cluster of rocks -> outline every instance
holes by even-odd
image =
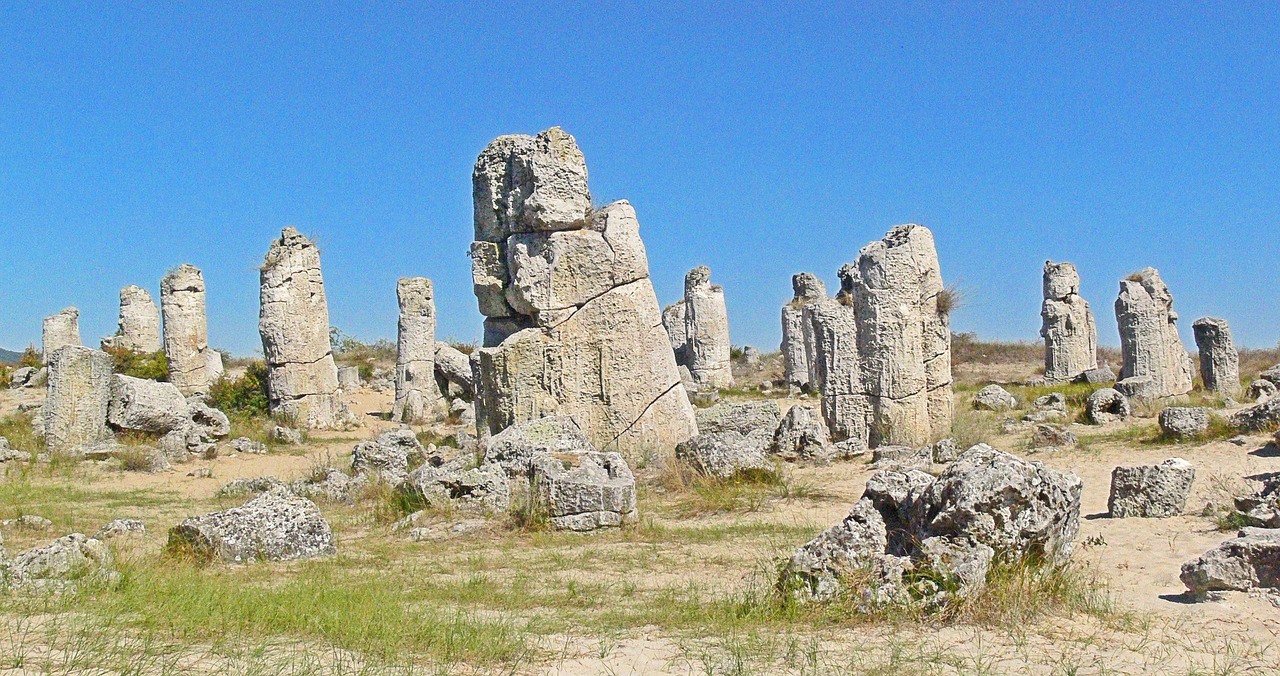
[[[866,453],[867,449],[859,440],[850,439],[835,443],[822,415],[814,407],[803,404],[792,405],[784,416],[774,400],[763,400],[740,403],[721,403],[697,411],[696,417],[699,434],[676,447],[676,456],[700,473],[717,478],[731,478],[738,474],[766,473],[771,474],[777,471],[773,458],[791,462],[808,462],[825,463]]]
[[[573,137],[556,127],[534,136],[513,135],[498,137],[479,155],[473,173],[475,239],[471,249],[474,290],[481,313],[486,317],[484,345],[472,355],[477,425],[482,438],[512,426],[553,415],[571,415],[596,447],[627,452],[669,448],[696,435],[693,409],[681,379],[652,284],[635,210],[624,200],[593,210],[587,183],[587,164]]]
[[[88,537],[80,533],[72,533],[43,546],[32,549],[9,559],[0,537],[0,590],[30,594],[72,591],[79,585],[87,583],[114,584],[122,578],[114,567],[114,559],[109,548],[101,539]]]
[[[184,396],[174,384],[143,379],[115,373],[111,378],[110,398],[107,410],[107,422],[114,430],[130,430],[157,435],[159,447],[170,461],[184,462],[193,455],[203,456],[210,453],[219,439],[226,437],[231,431],[230,421],[224,413],[210,406],[203,395]],[[249,439],[235,441],[239,448],[251,452],[260,452]]]
[[[10,389],[29,388],[44,387],[47,383],[47,366],[38,367],[28,366],[15,368],[10,375]]]
[[[876,472],[868,481],[864,495],[845,518],[799,549],[782,568],[778,587],[802,600],[822,601],[848,597],[863,610],[900,603],[944,604],[955,594],[962,596],[983,588],[993,562],[1031,560],[1059,566],[1070,558],[1078,529],[1082,481],[1073,474],[1058,472],[1034,461],[1026,461],[982,444],[961,453],[938,478],[917,470]]]
[[[665,308],[662,317],[678,365],[688,372],[687,382],[694,389],[715,389],[732,387],[731,350],[727,308],[722,287],[710,282],[711,270],[706,266],[698,266],[685,274],[684,299]]]

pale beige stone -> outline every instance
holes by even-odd
[[[164,319],[163,331],[165,352],[169,368],[169,380],[185,394],[207,392],[210,384],[206,306],[206,287],[201,270],[189,264],[183,264],[169,272],[161,281],[161,308]]]

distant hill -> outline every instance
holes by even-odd
[[[21,352],[17,352],[3,349],[0,349],[0,364],[16,364],[21,356]]]

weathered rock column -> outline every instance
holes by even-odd
[[[731,345],[729,333],[728,317],[723,288],[710,282],[710,269],[704,265],[688,271],[685,280],[686,329],[688,366],[695,383],[715,388],[733,387],[733,380],[731,369]]]
[[[153,299],[145,289],[131,284],[121,289],[118,328],[116,335],[103,339],[101,343],[103,347],[123,348],[135,352],[148,354],[158,352],[163,349],[161,340],[159,311]]]
[[[811,338],[807,355],[810,379],[809,388],[821,395],[821,412],[834,440],[857,439],[865,445],[868,438],[868,402],[861,381],[858,347],[858,327],[855,309],[831,298],[821,298],[803,306],[802,319],[806,324],[805,331]]]
[[[341,400],[336,367],[331,351],[329,335],[329,316],[320,265],[320,253],[314,242],[290,227],[284,229],[280,239],[273,241],[260,272],[261,305],[259,326],[268,373],[268,388],[271,413],[285,416],[310,429],[329,429],[343,426],[351,422],[351,415]]]
[[[1179,337],[1176,323],[1179,316],[1173,310],[1173,297],[1156,269],[1148,267],[1120,281],[1120,293],[1115,305],[1117,321],[1120,334],[1123,363],[1116,389],[1156,398],[1182,395],[1190,391],[1193,385],[1191,360]]]
[[[428,278],[417,277],[400,279],[397,286],[399,312],[395,403],[393,407],[393,419],[404,422],[424,422],[443,410],[444,401],[435,379],[436,317],[432,283]]]
[[[1070,381],[1097,367],[1097,332],[1094,317],[1087,302],[1079,295],[1080,279],[1076,268],[1072,263],[1046,261],[1043,273],[1042,336],[1045,341],[1045,378],[1049,383]]]
[[[883,239],[863,247],[850,275],[850,295],[856,312],[861,380],[868,401],[868,439],[870,447],[886,443],[920,446],[949,432],[953,415],[949,319],[945,307],[940,308],[939,297],[945,291],[932,233],[922,226],[911,224],[893,227]]]
[[[161,305],[164,321],[163,329],[164,349],[169,368],[169,380],[185,394],[206,392],[210,382],[208,370],[209,364],[206,309],[206,289],[201,270],[189,264],[183,264],[168,273],[161,281]]]
[[[76,307],[69,307],[44,319],[42,329],[42,353],[44,362],[48,364],[52,354],[62,347],[69,345],[81,345],[81,341],[78,324],[79,312]]]
[[[782,340],[780,346],[784,364],[784,382],[787,386],[815,392],[810,383],[810,367],[808,355],[813,351],[814,335],[810,324],[805,321],[804,311],[807,306],[820,300],[827,298],[824,283],[811,273],[799,273],[792,276],[792,283],[794,296],[792,301],[783,306],[781,313],[782,331]]]
[[[584,157],[572,137],[556,127],[535,136],[499,136],[479,155],[473,174],[476,240],[472,247],[474,285],[481,312],[487,317],[485,346],[474,353],[477,422],[491,432],[550,415],[571,415],[598,449],[630,452],[657,451],[669,455],[674,446],[697,434],[693,410],[680,379],[670,341],[649,276],[647,258],[634,209],[623,200],[593,212]]]
[[[1205,390],[1233,398],[1240,395],[1239,354],[1234,344],[1228,322],[1222,319],[1204,317],[1193,322],[1193,330],[1199,353],[1201,375]]]
[[[107,425],[108,409],[111,397],[112,370],[110,357],[104,352],[77,345],[66,345],[54,351],[49,357],[47,397],[44,407],[45,442],[50,453],[78,455],[88,447],[111,438],[111,432]]]

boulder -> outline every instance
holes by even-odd
[[[1049,423],[1040,423],[1033,426],[1031,437],[1031,448],[1064,448],[1076,445],[1078,441],[1076,435],[1061,425]]]
[[[724,403],[697,410],[696,417],[698,431],[703,434],[732,431],[746,436],[762,434],[772,435],[779,425],[782,417],[776,402],[772,400],[763,400],[738,403]]]
[[[472,366],[468,356],[447,343],[438,340],[435,345],[435,357],[434,366],[437,379],[437,383],[442,391],[447,391],[450,385],[457,387],[469,397],[475,393]]]
[[[530,460],[533,498],[546,512],[554,529],[588,531],[604,527],[617,526],[636,521],[636,496],[634,476],[625,460],[617,452],[603,453],[588,451],[573,453],[538,453]]]
[[[954,439],[946,438],[935,443],[932,447],[932,462],[938,464],[944,464],[952,462],[959,457],[961,451]]]
[[[1264,528],[1280,528],[1280,473],[1265,478],[1259,490],[1250,495],[1238,496],[1234,497],[1234,504],[1236,509],[1240,514],[1246,525]]]
[[[462,462],[454,460],[437,467],[426,464],[411,472],[398,489],[412,500],[439,507],[451,505],[464,511],[494,513],[506,511],[510,503],[510,488],[506,472],[498,464],[487,464],[477,468],[467,468]]]
[[[833,453],[831,437],[826,425],[819,412],[811,406],[798,404],[790,407],[774,431],[771,452],[786,461],[810,460],[825,461],[830,459]]]
[[[1241,432],[1259,432],[1273,430],[1280,426],[1280,398],[1271,398],[1261,403],[1237,412],[1229,418],[1229,425]]]
[[[510,475],[528,475],[533,457],[538,454],[559,454],[595,451],[594,446],[573,418],[566,416],[550,416],[512,426],[493,436],[488,441],[484,455],[484,464],[498,464]]]
[[[28,366],[15,369],[10,375],[10,389],[18,389],[26,386],[28,382],[32,379],[37,372],[37,368]]]
[[[145,525],[143,521],[135,519],[115,519],[105,524],[97,530],[92,538],[105,541],[112,538],[128,536],[142,536],[145,532]]]
[[[1192,597],[1202,597],[1212,591],[1246,591],[1256,588],[1280,588],[1280,529],[1244,528],[1236,538],[1227,540],[1194,560],[1182,565],[1180,577]]]
[[[1064,394],[1059,392],[1052,392],[1036,398],[1033,402],[1032,406],[1034,410],[1041,411],[1055,411],[1066,412],[1066,398]]]
[[[1012,409],[1017,407],[1017,399],[1003,388],[998,385],[991,384],[982,388],[975,396],[973,402],[974,408],[979,410],[1000,411]]]
[[[113,374],[111,381],[111,397],[108,408],[107,422],[117,429],[132,430],[163,434],[183,427],[188,424],[191,415],[185,398],[176,386],[170,383],[137,378],[121,374]]]
[[[345,392],[354,392],[361,388],[361,380],[358,366],[343,366],[338,368],[338,377],[339,387]]]
[[[866,605],[880,605],[902,597],[902,573],[910,566],[908,558],[885,554],[888,542],[886,524],[870,498],[864,497],[855,504],[848,515],[796,551],[782,568],[779,587],[802,600],[826,601],[838,597],[852,578],[861,583],[861,600]]]
[[[359,490],[369,484],[365,474],[353,477],[333,467],[315,468],[308,478],[293,482],[289,485],[289,490],[296,495],[310,499],[331,502],[353,503]]]
[[[1182,515],[1195,475],[1195,470],[1191,463],[1180,458],[1170,458],[1157,465],[1126,467],[1117,467],[1113,470],[1108,505],[1110,516],[1114,518],[1140,517],[1161,518]]]
[[[1167,407],[1161,411],[1158,417],[1158,423],[1163,435],[1167,438],[1180,439],[1188,439],[1197,437],[1207,432],[1210,422],[1210,410],[1202,407]]]
[[[18,555],[9,563],[8,576],[11,588],[27,592],[60,591],[76,581],[95,580],[110,581],[120,576],[113,568],[114,562],[110,550],[102,541],[78,533],[73,533],[56,540],[45,546],[36,548]]]
[[[1251,382],[1246,395],[1248,399],[1258,403],[1262,403],[1269,399],[1274,398],[1277,392],[1277,387],[1275,383],[1269,380],[1260,378]]]
[[[1116,380],[1115,372],[1108,366],[1104,364],[1098,368],[1088,370],[1082,373],[1076,380],[1078,382],[1097,385],[1105,385],[1114,383]]]
[[[273,428],[272,435],[272,439],[284,445],[301,445],[305,442],[301,431],[293,428],[278,425]]]
[[[199,561],[223,560],[228,562],[279,561],[302,559],[331,555],[336,552],[330,526],[312,501],[298,496],[282,486],[269,490],[239,507],[185,519],[169,531],[168,549]]]
[[[247,437],[239,437],[229,442],[230,447],[237,452],[251,454],[268,454],[268,447],[262,442],[255,441]]]
[[[933,459],[933,446],[918,447],[899,445],[883,445],[874,449],[872,467],[879,469],[893,469],[904,471],[909,469],[926,470],[931,466]]]
[[[696,471],[708,476],[724,479],[729,479],[743,473],[775,473],[776,469],[767,454],[770,438],[766,435],[745,436],[736,431],[721,431],[700,434],[696,437],[677,446],[675,456],[686,462]]]
[[[1113,422],[1127,420],[1131,413],[1128,398],[1117,390],[1110,388],[1103,388],[1091,393],[1086,402],[1086,417],[1095,424],[1105,424]]]
[[[402,428],[383,432],[374,440],[362,441],[355,446],[352,453],[352,476],[378,477],[393,486],[402,483],[407,475],[410,458],[424,456],[425,450],[411,429]]]

